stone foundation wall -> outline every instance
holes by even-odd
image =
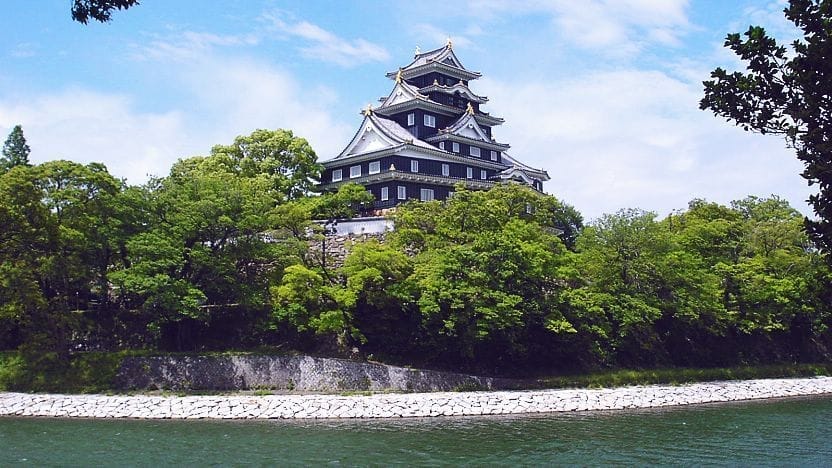
[[[115,385],[120,390],[238,390],[268,389],[283,391],[325,392],[360,391],[393,391],[426,392],[472,389],[496,389],[519,388],[523,382],[506,379],[498,379],[435,371],[411,369],[380,364],[306,356],[283,356],[241,355],[237,356],[189,356],[133,357],[125,358],[117,375]]]
[[[649,408],[755,399],[826,394],[832,393],[832,377],[802,379],[775,379],[704,383],[679,386],[651,386],[608,389],[549,390],[540,391],[383,394],[347,396],[334,395],[196,396],[175,397],[169,396],[44,395],[40,394],[0,393],[0,416],[35,416],[58,417],[180,419],[277,419],[419,417],[518,414]]]

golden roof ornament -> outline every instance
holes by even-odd
[[[372,104],[368,104],[362,113],[366,116],[369,116],[373,114]]]
[[[446,46],[447,48],[451,49],[453,46],[452,40],[450,36],[448,36]]]
[[[402,81],[402,70],[403,69],[399,68],[396,75],[395,80],[396,83],[401,83]]]
[[[415,53],[413,53],[417,56],[422,53],[421,52],[420,47],[417,45],[415,49]]]
[[[469,115],[474,115],[475,112],[473,107],[471,103],[469,102],[468,101],[466,109],[466,113]]]
[[[433,85],[437,85],[439,84],[437,79],[434,79],[433,84]]]

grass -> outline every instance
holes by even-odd
[[[746,380],[751,379],[826,376],[832,375],[832,364],[827,363],[819,364],[784,364],[719,368],[676,368],[633,370],[624,369],[585,374],[565,376],[549,376],[538,379],[538,384],[544,388],[601,388],[634,385],[668,384],[675,385],[687,383],[726,380]]]

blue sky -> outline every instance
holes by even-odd
[[[783,40],[795,34],[782,17],[783,0],[596,0],[324,1],[286,2],[274,0],[143,0],[139,6],[114,14],[112,23],[81,25],[70,20],[68,0],[4,0],[0,5],[0,132],[5,136],[15,124],[22,124],[35,162],[63,158],[80,162],[103,161],[114,175],[142,184],[149,175],[165,175],[175,159],[208,153],[214,144],[225,144],[258,128],[287,128],[308,139],[322,161],[333,157],[346,145],[361,121],[359,110],[389,92],[393,84],[384,74],[410,62],[417,45],[424,51],[443,45],[449,36],[465,66],[484,75],[470,84],[475,93],[491,98],[484,110],[507,120],[493,131],[498,140],[512,145],[511,154],[526,163],[546,169],[553,179],[545,184],[546,191],[574,205],[589,219],[624,208],[639,207],[664,215],[697,197],[724,203],[747,195],[779,194],[807,215],[811,212],[804,201],[811,192],[799,174],[803,167],[779,138],[747,133],[697,108],[703,81],[716,65],[736,69],[741,65],[721,46],[727,32],[744,32],[750,24],[762,25]]]

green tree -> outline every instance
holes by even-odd
[[[0,173],[7,171],[16,166],[30,166],[28,157],[30,153],[30,149],[23,134],[22,125],[16,125],[12,130],[4,143],[2,151],[2,158],[0,158]]]
[[[269,189],[281,196],[283,200],[295,200],[310,193],[319,179],[322,167],[317,162],[317,156],[305,139],[294,136],[291,131],[279,129],[274,131],[260,129],[247,136],[238,136],[231,145],[217,145],[212,148],[210,158],[204,162],[217,171],[222,170],[243,177],[266,177],[269,181]]]
[[[125,10],[131,7],[139,4],[139,0],[73,0],[71,11],[73,20],[86,25],[90,19],[105,23],[110,21],[113,10]]]
[[[729,72],[719,67],[711,73],[712,80],[704,82],[704,96],[699,108],[708,109],[745,129],[762,133],[783,135],[804,165],[803,177],[812,185],[818,184],[818,193],[810,196],[809,200],[818,220],[806,220],[807,231],[818,247],[827,254],[832,253],[832,145],[832,68],[829,58],[832,54],[832,0],[790,0],[784,11],[786,18],[796,25],[803,34],[803,39],[794,41],[790,52],[758,26],[750,27],[742,39],[739,33],[728,34],[725,45],[747,63],[747,72]]]

